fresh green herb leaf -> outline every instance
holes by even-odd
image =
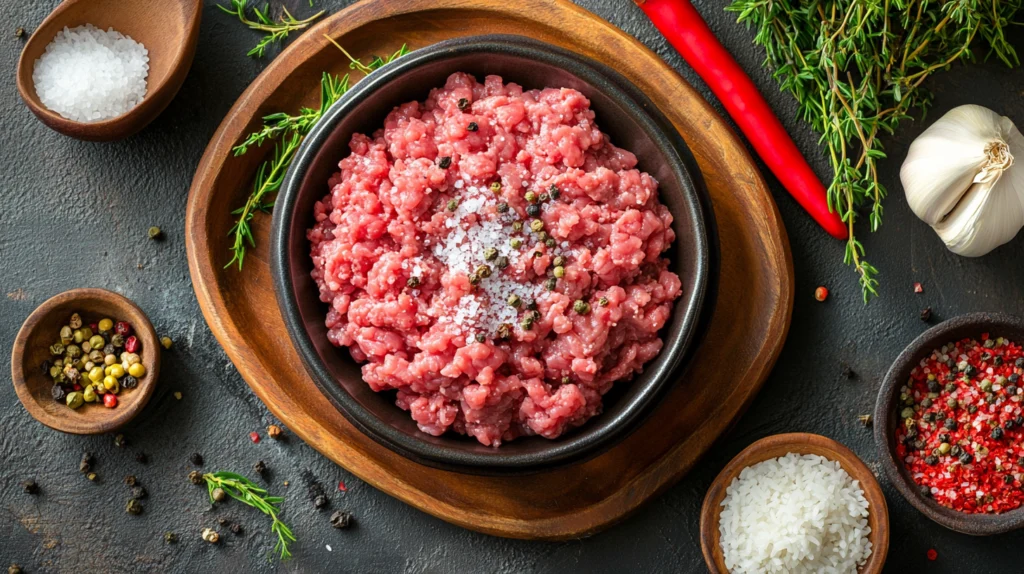
[[[254,19],[249,18],[246,13],[248,0],[230,0],[230,7],[218,4],[217,6],[221,11],[235,16],[250,29],[267,33],[247,55],[258,58],[263,56],[270,45],[283,42],[288,36],[290,32],[301,30],[306,28],[324,13],[323,11],[303,20],[296,19],[286,8],[282,6],[282,13],[277,23],[269,15],[269,4],[261,10],[255,6],[250,10],[254,15]],[[310,4],[312,8],[312,0],[310,0]]]
[[[931,96],[921,85],[935,72],[949,68],[954,62],[974,60],[972,45],[981,40],[988,52],[1009,66],[1019,65],[1018,56],[1003,34],[1022,8],[1022,0],[734,0],[727,10],[738,14],[738,21],[756,29],[755,43],[766,48],[766,64],[774,68],[774,77],[798,102],[798,114],[821,136],[820,142],[826,150],[834,175],[826,193],[830,208],[838,212],[850,228],[844,261],[856,269],[865,302],[878,294],[878,270],[864,259],[864,247],[854,234],[856,221],[866,213],[872,233],[881,226],[886,188],[879,182],[877,161],[886,158],[879,135],[894,133],[901,122],[918,110],[923,117],[931,103]]]
[[[231,260],[224,267],[235,265],[242,269],[247,249],[255,246],[251,223],[257,212],[270,213],[274,202],[268,198],[279,190],[286,172],[303,139],[329,108],[333,105],[350,89],[350,74],[339,77],[324,72],[321,79],[319,108],[302,108],[296,116],[278,112],[263,117],[264,124],[261,129],[248,135],[245,139],[233,148],[234,156],[240,156],[248,152],[251,146],[258,147],[269,140],[276,140],[273,158],[263,162],[258,169],[252,191],[244,205],[231,212],[238,217],[228,233],[233,239]],[[386,58],[374,57],[370,64],[364,64],[341,49],[349,59],[351,67],[367,74],[409,52],[404,43],[401,48]],[[232,0],[243,4],[245,0]]]
[[[206,483],[211,504],[214,502],[213,492],[215,488],[220,488],[229,496],[268,515],[272,520],[271,530],[279,539],[273,550],[279,554],[282,560],[287,560],[292,556],[288,548],[289,543],[297,541],[291,530],[278,516],[280,512],[279,504],[283,501],[283,497],[269,496],[267,491],[245,477],[236,473],[220,471],[212,473],[203,474],[202,477]]]

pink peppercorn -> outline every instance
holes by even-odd
[[[253,443],[259,443],[260,441],[260,435],[256,432],[254,431],[249,434],[249,436]]]
[[[115,332],[123,336],[127,336],[132,333],[132,329],[131,325],[127,322],[123,321],[118,321],[115,325]]]
[[[103,395],[103,402],[105,407],[109,408],[113,408],[117,406],[118,402],[117,396],[109,392]]]
[[[338,486],[338,490],[342,492],[347,492],[347,487],[343,481],[339,481]]]
[[[922,293],[923,291],[923,287],[921,283],[916,281],[913,285],[914,293]]]
[[[938,555],[937,551],[934,549],[929,549],[927,552],[927,558],[931,561],[933,561],[937,559]]]
[[[125,341],[125,350],[130,353],[136,353],[140,350],[141,345],[137,337],[133,336],[129,336]]]

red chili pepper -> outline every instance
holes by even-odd
[[[708,85],[750,142],[760,157],[787,190],[808,213],[829,233],[837,239],[846,239],[849,231],[838,214],[829,210],[825,189],[755,85],[727,50],[718,40],[689,0],[634,0],[687,62]]]

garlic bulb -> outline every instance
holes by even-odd
[[[900,174],[909,206],[917,216],[933,228],[952,252],[969,257],[980,256],[1011,240],[1024,225],[1024,166],[1014,166],[1014,156],[1019,154],[1024,162],[1024,137],[1009,119],[981,106],[963,105],[951,110],[929,127],[912,143]]]

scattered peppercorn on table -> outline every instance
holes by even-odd
[[[841,263],[841,246],[819,229],[773,178],[769,180],[792,245],[796,274],[795,313],[787,344],[766,385],[733,430],[679,483],[629,519],[592,538],[562,544],[502,540],[455,527],[423,514],[372,488],[307,447],[256,399],[210,334],[193,295],[183,239],[186,193],[204,147],[235,99],[276,54],[272,46],[259,61],[245,55],[261,37],[206,3],[199,47],[191,72],[177,98],[145,131],[126,141],[96,146],[50,132],[23,107],[12,85],[0,92],[9,144],[0,147],[5,166],[5,205],[0,211],[0,291],[0,344],[10,350],[19,324],[45,298],[73,287],[98,286],[121,292],[145,310],[161,338],[159,348],[128,349],[129,333],[117,333],[118,316],[66,318],[69,333],[53,332],[51,364],[44,372],[63,394],[82,409],[103,409],[99,401],[131,393],[130,380],[147,380],[130,354],[163,353],[159,384],[145,411],[116,435],[74,436],[48,430],[32,419],[9,390],[0,408],[2,470],[0,568],[17,564],[22,572],[135,571],[185,572],[490,571],[498,565],[511,572],[687,572],[704,570],[697,534],[700,503],[713,478],[735,454],[762,436],[796,430],[823,434],[848,446],[873,469],[878,459],[869,426],[879,381],[901,348],[929,325],[967,311],[991,310],[1023,315],[1024,264],[1018,254],[1021,238],[979,260],[950,255],[931,229],[913,215],[900,194],[898,166],[925,124],[910,122],[885,144],[889,159],[878,174],[891,191],[881,231],[860,236],[884,277],[879,297],[865,308],[851,271]],[[888,570],[940,572],[1018,571],[1021,531],[990,539],[961,536],[929,521],[903,500],[883,476],[892,523]],[[791,96],[778,92],[751,34],[716,2],[695,5],[764,96],[820,178],[831,174],[815,134],[798,120]],[[930,119],[969,101],[968,94],[986,94],[985,105],[1012,116],[1024,87],[1024,72],[991,64],[953,68],[927,84],[936,93]],[[266,560],[278,539],[266,515],[231,498],[211,507],[203,476],[235,471],[282,500],[280,517],[295,535],[289,564]],[[661,54],[706,96],[711,94],[632,4],[616,0],[578,0],[579,4],[627,30]],[[7,35],[0,50],[6,69],[13,70],[24,40],[58,2],[14,2],[8,11]],[[324,9],[329,15],[351,3],[345,0],[284,3],[300,20]],[[945,380],[926,412],[950,409]],[[245,337],[268,337],[289,345],[287,333],[270,326]],[[999,442],[1021,435],[1012,417],[1003,438],[977,437],[974,442]],[[1013,381],[996,372],[989,382],[1001,397]],[[927,446],[942,451],[941,435],[968,432],[937,429]],[[246,297],[245,271],[237,274],[237,296]],[[930,392],[927,378],[915,383]],[[751,284],[721,288],[759,289]]]

